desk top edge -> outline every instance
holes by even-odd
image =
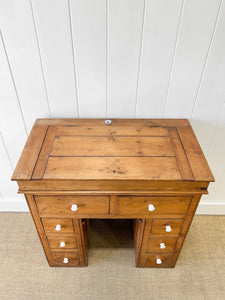
[[[176,129],[187,156],[190,167],[194,176],[194,181],[202,181],[211,182],[215,181],[195,135],[191,126],[187,119],[115,119],[111,118],[113,126],[130,127],[138,126],[143,127],[164,127],[168,128],[171,127]],[[60,119],[37,119],[35,122],[27,141],[12,177],[12,180],[33,180],[32,176],[42,147],[49,127],[66,126],[107,126],[104,124],[105,118],[93,119],[87,118],[89,119]],[[201,167],[201,172],[199,172],[199,162]]]

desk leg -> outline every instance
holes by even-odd
[[[34,195],[26,194],[26,199],[35,225],[47,259],[50,266],[53,267],[82,267],[87,266],[88,262],[88,245],[89,219],[84,219],[57,218],[49,216],[45,217],[40,217],[35,201]],[[63,230],[56,231],[56,226],[60,226]]]
[[[175,245],[181,244],[182,237],[178,238],[179,237],[166,238],[162,236],[156,237],[151,237],[151,231],[153,219],[143,219],[139,220],[135,220],[134,223],[135,224],[134,229],[135,254],[136,260],[136,267],[142,267],[165,268],[169,268],[174,267],[177,257],[175,254],[174,249]],[[167,245],[167,247],[164,246]]]
[[[190,203],[189,208],[184,218],[154,218],[156,219],[150,218],[146,219],[134,220],[134,241],[135,247],[136,267],[170,268],[174,267],[178,258],[180,252],[193,218],[200,199],[202,195],[194,195]],[[170,229],[173,228],[173,230],[168,231],[163,228],[167,223],[171,224]],[[162,224],[165,222],[166,224]]]
[[[80,262],[81,266],[87,266],[88,264],[88,250],[89,232],[89,219],[75,219],[73,220],[76,234],[76,238],[78,243],[78,250],[80,254]]]

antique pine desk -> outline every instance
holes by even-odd
[[[88,231],[90,218],[124,218],[133,219],[134,231],[134,244],[137,267],[174,267],[202,194],[207,194],[208,182],[215,181],[188,120],[166,119],[114,119],[110,120],[98,119],[37,119],[31,132],[13,175],[12,179],[18,182],[20,193],[24,193],[38,233],[50,266],[60,266],[81,267],[87,265],[88,247]]]

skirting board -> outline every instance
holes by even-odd
[[[200,203],[197,209],[196,214],[197,215],[225,215],[225,203]]]
[[[225,215],[225,203],[201,203],[198,208],[196,214],[199,215]],[[27,205],[25,201],[0,201],[0,212],[28,212],[29,210]]]
[[[23,201],[0,201],[0,212],[29,212],[29,210],[25,200]]]

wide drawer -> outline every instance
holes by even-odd
[[[35,196],[35,200],[39,211],[40,216],[63,216],[70,217],[96,215],[107,215],[109,212],[109,196]]]
[[[72,233],[74,232],[73,223],[71,219],[66,219],[52,218],[50,219],[46,218],[42,218],[42,223],[46,234],[53,233]]]
[[[74,235],[61,235],[59,236],[48,236],[47,238],[51,249],[59,250],[68,249],[75,249],[77,248],[77,244],[76,239]]]
[[[165,236],[178,236],[181,230],[183,223],[184,220],[182,219],[154,219],[153,221],[150,235]]]
[[[168,252],[173,252],[175,246],[177,241],[177,238],[173,237],[160,237],[158,238],[150,238],[148,244],[147,248],[147,252],[161,252],[159,253]]]
[[[63,266],[68,267],[70,266],[77,267],[75,266],[79,267],[80,265],[79,255],[78,252],[72,252],[74,253],[68,252],[52,252],[53,262],[53,266]]]
[[[156,267],[154,268],[160,267],[158,268],[165,267],[173,267],[174,265],[173,258],[172,254],[158,253],[146,253],[144,261],[143,267]]]
[[[185,215],[188,209],[191,199],[189,196],[185,197],[149,196],[118,196],[117,203],[117,215],[125,216],[130,215],[128,216],[141,217],[150,217],[158,215],[162,215],[171,216],[176,215],[176,216],[180,215],[181,216]]]

